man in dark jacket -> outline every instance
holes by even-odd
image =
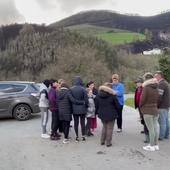
[[[161,71],[157,71],[154,76],[157,80],[158,82],[159,98],[158,106],[159,110],[159,118],[160,132],[159,139],[161,140],[170,138],[169,137],[170,124],[169,121],[169,115],[168,115],[170,104],[170,88],[168,83],[163,77],[163,75]]]
[[[112,88],[112,84],[110,83],[105,83],[105,85],[99,87],[99,92],[96,98],[95,104],[96,102],[96,108],[98,115],[98,116],[101,120],[103,125],[101,139],[101,145],[104,145],[106,141],[106,145],[107,147],[112,146],[112,136],[115,119],[117,119],[118,115],[118,110],[119,112],[120,107],[119,103],[116,97],[116,90],[115,92]]]
[[[72,99],[72,105],[74,121],[74,127],[76,135],[76,141],[79,141],[78,129],[79,123],[79,118],[80,120],[82,135],[82,140],[85,141],[85,117],[87,112],[88,102],[88,98],[86,89],[83,87],[83,83],[80,77],[78,76],[76,76],[73,81],[74,86],[72,88],[71,86],[70,93],[71,97],[77,101],[80,101],[80,103],[74,102]]]

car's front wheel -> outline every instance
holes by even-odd
[[[16,106],[13,111],[13,117],[18,120],[22,121],[27,120],[30,118],[31,114],[31,110],[29,106],[25,104],[20,104]]]

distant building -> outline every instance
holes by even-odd
[[[157,48],[154,49],[146,51],[143,51],[143,55],[158,55],[162,54],[162,50]]]

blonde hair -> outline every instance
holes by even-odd
[[[113,74],[112,77],[112,79],[116,79],[119,80],[119,75],[117,74]]]

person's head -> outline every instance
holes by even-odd
[[[50,85],[50,80],[46,79],[43,81],[43,83],[48,89]]]
[[[144,74],[143,77],[144,81],[154,78],[153,74],[149,72],[148,72]]]
[[[88,88],[87,89],[88,96],[92,96],[93,94],[93,93],[92,89]]]
[[[62,84],[61,82],[60,88],[64,87],[65,88],[69,88],[69,86],[65,83],[67,82],[63,82]]]
[[[87,88],[93,89],[94,87],[94,83],[95,82],[91,81],[87,83]]]
[[[136,87],[141,87],[143,83],[143,79],[141,78],[139,78],[135,81]]]
[[[119,75],[117,74],[113,74],[112,77],[112,83],[115,84],[119,83]]]
[[[54,88],[57,88],[58,86],[58,82],[56,81],[58,80],[52,79],[50,81],[50,86]]]
[[[65,81],[64,79],[59,79],[58,82],[58,88],[61,88],[61,85],[66,82]]]
[[[104,86],[111,88],[112,88],[112,83],[107,82],[103,84],[105,85]]]
[[[75,76],[73,80],[73,85],[78,86],[83,86],[83,82],[80,76]]]
[[[155,78],[159,81],[164,78],[163,73],[160,71],[156,71],[154,75],[154,79]]]

